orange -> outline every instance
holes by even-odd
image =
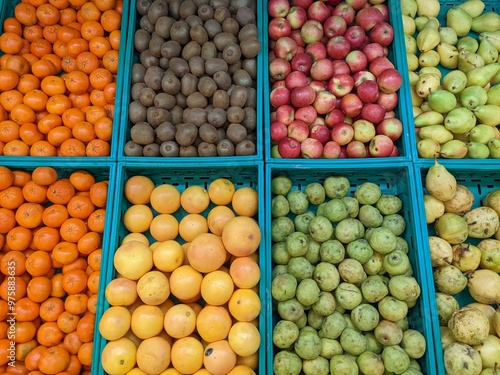
[[[207,218],[207,224],[210,232],[218,236],[222,235],[223,228],[228,221],[235,217],[234,213],[229,207],[225,206],[216,206],[209,211]]]
[[[204,211],[208,207],[210,203],[210,199],[207,190],[200,186],[190,186],[181,193],[181,206],[189,213],[200,213]]]
[[[180,199],[181,195],[177,188],[169,184],[163,184],[154,188],[149,197],[153,209],[160,213],[165,214],[172,214],[180,208],[181,204]]]
[[[131,232],[145,232],[148,230],[153,219],[153,214],[150,208],[143,204],[135,204],[126,210],[123,218],[123,222],[127,230]]]
[[[234,292],[228,303],[228,307],[231,314],[236,320],[241,321],[249,322],[258,317],[261,308],[261,304],[260,299],[258,295],[254,290],[250,289],[238,289],[234,291]]]
[[[219,178],[210,183],[208,188],[208,192],[210,199],[214,204],[219,205],[227,205],[231,203],[233,196],[235,192],[235,187],[233,183],[229,180],[224,178]]]
[[[179,224],[174,216],[169,214],[161,214],[154,217],[150,224],[149,230],[153,238],[158,241],[163,241],[172,240],[176,238],[179,232]]]
[[[139,297],[145,304],[150,305],[159,305],[166,301],[170,295],[169,282],[167,276],[163,273],[159,271],[150,271],[143,275],[137,282],[137,293]]]
[[[201,286],[201,295],[203,299],[207,304],[214,305],[222,305],[228,302],[232,295],[234,290],[234,284],[232,279],[230,275],[226,272],[220,270],[216,270],[206,274],[203,279]]]
[[[104,339],[109,340],[116,340],[122,337],[127,333],[130,328],[131,320],[131,314],[125,307],[117,306],[112,306],[105,311],[102,316],[99,322],[99,331]]]
[[[155,188],[154,182],[147,177],[143,176],[132,176],[127,180],[125,184],[124,191],[125,196],[130,203],[135,204],[146,204],[150,202],[150,197],[152,192]]]
[[[225,263],[227,254],[221,239],[213,234],[207,233],[202,233],[194,238],[189,247],[187,253],[187,258],[191,266],[198,271],[205,273],[215,271]]]
[[[227,340],[222,340],[214,342],[207,345],[205,349],[204,360],[204,366],[209,372],[213,373],[226,374],[233,369],[236,364],[236,355],[229,344]]]
[[[224,227],[222,234],[222,241],[227,251],[233,255],[238,256],[247,256],[253,254],[259,247],[261,239],[261,231],[257,222],[250,217],[244,216],[238,216],[228,221]]]
[[[164,272],[171,272],[175,269],[183,264],[184,258],[184,252],[181,246],[177,241],[173,240],[168,240],[158,244],[153,251],[153,259],[155,267]]]
[[[192,374],[200,369],[203,364],[203,358],[204,348],[200,341],[192,337],[184,337],[174,342],[171,349],[171,359],[173,367],[180,373],[185,374]]]
[[[137,280],[152,268],[153,264],[153,256],[148,246],[141,242],[137,241],[130,241],[120,246],[116,251],[114,257],[114,264],[115,268],[119,274],[132,280]]]
[[[235,285],[239,288],[252,288],[257,285],[260,279],[260,269],[258,263],[250,257],[236,257],[231,263],[229,271],[231,277]]]
[[[258,351],[260,344],[261,340],[259,330],[253,323],[249,322],[236,322],[231,328],[228,335],[228,341],[231,347],[237,355],[242,356],[252,355]]]
[[[200,295],[201,285],[203,275],[199,272],[189,265],[184,265],[175,269],[171,274],[169,279],[171,292],[174,296],[181,300],[187,301],[192,299]]]
[[[103,369],[107,373],[124,374],[133,369],[136,363],[136,356],[137,348],[133,341],[125,337],[120,338],[120,339],[108,342],[103,349],[101,356]]]
[[[164,315],[161,309],[157,306],[139,305],[133,312],[131,316],[131,328],[134,333],[138,338],[142,339],[146,339],[157,335],[163,330],[164,324]]]
[[[170,364],[170,357],[171,345],[165,338],[159,337],[152,337],[141,342],[137,349],[137,364],[140,369],[146,373],[151,374],[158,374],[167,369]]]
[[[137,284],[135,281],[128,279],[124,277],[120,277],[110,281],[107,285],[105,289],[105,297],[109,304],[113,306],[127,306],[132,305],[136,301],[138,296],[136,288]]]
[[[144,243],[145,245],[150,246],[149,240],[144,234],[140,233],[129,233],[123,238],[121,244],[134,240]]]
[[[166,332],[173,338],[177,339],[189,336],[193,333],[196,327],[196,314],[194,310],[186,304],[176,304],[169,309],[165,314],[164,321],[164,327]]]
[[[212,342],[225,339],[228,334],[232,324],[231,316],[225,307],[219,306],[205,305],[198,314],[196,324],[197,331],[201,338],[207,342]]]
[[[188,214],[183,217],[179,223],[179,234],[183,240],[187,242],[191,242],[197,235],[208,232],[208,227],[207,220],[202,215],[198,214]]]
[[[236,214],[241,216],[245,216],[252,217],[256,215],[258,210],[258,196],[257,191],[250,187],[243,187],[236,190],[232,198],[232,207]]]

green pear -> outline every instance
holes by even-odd
[[[439,0],[416,0],[417,6],[417,16],[437,17],[440,11],[440,4]]]
[[[458,7],[462,8],[463,9],[474,18],[480,16],[483,12],[485,8],[485,4],[480,0],[468,0],[458,5]]]
[[[453,70],[444,76],[442,85],[444,89],[456,94],[460,93],[466,86],[467,82],[467,78],[466,74],[459,70]]]
[[[423,30],[419,32],[416,39],[418,48],[421,52],[425,52],[434,49],[440,42],[440,37],[439,32],[436,28],[426,26]]]
[[[434,158],[438,157],[441,150],[441,146],[436,140],[429,138],[427,139],[423,139],[417,142],[417,149],[418,153],[421,158]]]
[[[401,0],[401,2],[400,2],[402,14],[408,16],[412,18],[415,18],[417,11],[417,5],[415,1],[416,0]]]
[[[484,32],[492,32],[500,30],[500,15],[495,12],[491,11],[490,12],[486,12],[479,16],[473,19],[471,26],[472,31],[479,33]]]
[[[414,106],[412,106],[412,112],[413,118],[415,118],[419,115],[423,113],[423,111],[420,107]]]
[[[434,125],[442,125],[444,121],[444,116],[440,113],[434,110],[430,110],[430,111],[423,112],[414,118],[414,124],[417,128],[422,127]],[[440,90],[438,91],[442,91],[444,90]]]
[[[440,55],[437,51],[433,50],[428,50],[428,51],[421,53],[418,58],[419,63],[421,67],[435,67],[439,64],[441,60],[441,56]],[[458,64],[458,50],[457,52],[457,66]]]
[[[499,54],[498,50],[495,47],[489,40],[485,39],[483,39],[480,43],[477,52],[483,59],[485,61],[485,65],[496,62],[498,60]]]
[[[480,86],[469,86],[464,89],[460,94],[460,104],[464,107],[470,109],[476,108],[478,106],[486,104],[488,97],[487,90]]]
[[[455,31],[455,30],[450,27],[443,27],[439,29],[441,43],[447,43],[452,45],[456,45],[458,41],[458,37]]]
[[[482,67],[485,65],[484,60],[480,55],[463,50],[459,50],[458,63],[458,69],[463,72],[466,73],[471,70],[475,68]]]
[[[465,143],[471,142],[470,141],[469,136],[468,134],[470,133],[459,134],[453,133],[453,135],[454,139],[459,140]]]
[[[494,45],[496,49],[500,52],[500,30],[492,32],[483,32],[479,34],[479,40],[481,41],[484,39],[488,40],[488,41]]]
[[[492,126],[496,126],[500,125],[500,106],[495,105],[491,104],[478,106],[473,110],[475,115],[479,121],[477,122],[487,125]]]
[[[420,75],[415,87],[418,95],[423,98],[426,98],[434,91],[440,86],[440,79],[438,75],[434,74],[430,74],[426,74]]]
[[[433,110],[431,109],[429,104],[427,100],[426,100],[421,104],[420,108],[425,112]]]
[[[402,16],[403,24],[403,28],[404,34],[409,35],[414,35],[416,31],[416,27],[415,23],[414,18],[406,14],[403,14]]]
[[[437,112],[441,114],[447,113],[456,107],[457,100],[454,94],[446,90],[437,90],[430,94],[427,99],[429,103],[432,110]]]
[[[467,77],[467,86],[479,86],[483,87],[488,84],[493,77],[499,72],[500,68],[500,63],[493,63],[481,67],[475,68],[471,70],[466,73]]]
[[[486,104],[492,104],[500,106],[500,85],[495,85],[488,90],[487,93],[488,98]]]
[[[418,132],[419,137],[423,140],[426,139],[432,139],[442,145],[449,141],[453,139],[453,133],[451,132],[442,125],[433,125],[420,128]]]
[[[471,142],[467,143],[467,150],[468,148],[467,156],[472,159],[485,159],[489,157],[490,153],[490,151],[487,145],[482,143],[476,142]]]
[[[491,84],[494,85],[498,85],[496,84],[500,83],[500,69],[499,71],[490,81]],[[499,57],[499,63],[500,61],[500,55]]]
[[[490,151],[490,157],[497,159],[499,159],[500,157],[500,139],[492,139],[487,144]]]
[[[490,140],[495,138],[495,128],[487,125],[481,124],[479,124],[474,127],[469,133],[469,137],[470,141],[475,142],[484,143],[482,144],[487,144]]]
[[[411,35],[406,35],[405,33],[405,47],[407,52],[415,54],[418,52],[418,48],[417,46],[416,39]]]
[[[466,143],[460,140],[452,139],[441,146],[440,154],[443,158],[454,159],[459,159],[463,158],[467,155],[468,149]]]
[[[462,107],[460,108],[456,108],[450,111],[446,116],[444,121],[444,125],[447,129],[453,133],[459,134],[463,134],[468,132],[473,129],[476,124],[476,117],[474,113],[470,110],[466,108]]]
[[[466,36],[459,39],[457,45],[457,49],[462,50],[464,50],[471,53],[476,53],[476,50],[477,52],[479,46],[479,42],[475,39],[469,36]]]
[[[429,17],[425,16],[419,16],[414,19],[416,28],[418,32],[419,32],[424,29],[424,28],[427,24],[429,20]]]
[[[440,64],[444,67],[450,69],[456,69],[458,66],[458,49],[453,45],[446,43],[441,42],[437,47],[437,52],[440,58]]]
[[[406,54],[407,56],[407,63],[408,69],[411,73],[412,72],[416,71],[419,67],[419,60],[416,54],[407,52]],[[417,74],[417,78],[418,80],[418,76]]]
[[[447,24],[446,26],[453,28],[459,37],[462,36],[466,36],[470,31],[472,26],[473,20],[472,16],[463,9],[458,7],[453,7],[448,10],[446,16]]]

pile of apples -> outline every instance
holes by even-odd
[[[389,21],[389,10],[385,0],[332,0],[324,1],[302,0],[269,0],[268,5],[269,23],[268,27],[269,43],[269,79],[271,83],[270,102],[272,108],[270,132],[273,158],[354,158],[399,156],[399,151],[394,143],[402,135],[402,124],[394,112],[398,102],[398,91],[402,83],[402,77],[388,57],[388,48],[394,39],[394,30]]]

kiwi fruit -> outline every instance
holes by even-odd
[[[197,91],[198,82],[198,78],[192,74],[190,73],[186,73],[181,79],[181,93],[186,97],[193,93]]]
[[[255,58],[258,54],[260,50],[260,41],[255,37],[244,40],[240,44],[240,46],[242,54],[245,58]]]
[[[201,54],[201,45],[199,44],[195,41],[190,41],[183,47],[181,55],[184,60],[188,61],[193,57],[202,55]]]
[[[213,38],[213,42],[217,48],[217,50],[222,52],[227,45],[231,43],[235,43],[238,41],[237,40],[236,36],[228,32],[223,32],[218,34]]]
[[[124,154],[127,156],[142,156],[143,154],[143,146],[137,144],[131,140],[125,144],[124,149]]]
[[[165,157],[170,157],[179,156],[179,145],[174,141],[165,141],[167,142],[163,142],[160,146],[160,154]]]
[[[143,29],[139,29],[135,32],[134,37],[134,45],[135,49],[139,52],[143,52],[144,51],[148,48],[151,35],[150,33]]]
[[[236,86],[231,90],[230,97],[230,104],[231,106],[235,106],[244,107],[246,103],[247,99],[247,88],[242,86]]]
[[[182,19],[186,19],[188,17],[197,13],[197,7],[192,0],[185,0],[180,4],[179,11],[179,15]]]
[[[181,146],[179,150],[179,156],[184,157],[194,157],[198,156],[197,149],[195,146],[191,145],[187,146]]]
[[[199,25],[203,26],[204,22],[199,16],[195,15],[191,15],[186,18],[186,21],[190,28],[192,28],[197,25]]]
[[[134,83],[131,88],[131,96],[133,100],[139,100],[140,94],[141,93],[143,89],[147,88],[147,85],[143,82],[136,82],[138,83]]]
[[[243,86],[248,88],[252,87],[253,83],[252,77],[250,75],[246,70],[242,69],[237,69],[233,74],[233,80],[236,85]]]
[[[155,95],[152,106],[153,105],[158,108],[162,108],[168,110],[172,109],[175,105],[176,104],[175,99],[176,98],[172,95],[164,92],[159,92],[159,93]]]
[[[231,43],[227,44],[223,51],[222,57],[226,63],[231,64],[233,64],[240,60],[241,56],[241,51],[239,45],[236,43]]]
[[[170,16],[176,20],[179,20],[180,18],[179,12],[180,6],[183,0],[170,0],[169,4],[168,13]]]
[[[130,133],[132,141],[139,145],[143,146],[154,142],[155,137],[154,130],[149,123],[143,121],[138,123],[134,124],[130,130]]]
[[[186,103],[188,108],[203,108],[207,106],[208,102],[207,98],[200,92],[192,92],[186,99]]]
[[[205,60],[205,71],[207,75],[213,76],[216,72],[221,71],[227,72],[228,68],[228,64],[222,59],[218,58],[209,58]]]
[[[198,153],[199,156],[208,157],[218,156],[217,155],[217,148],[215,144],[211,144],[206,142],[203,142],[199,144],[197,149]]]
[[[149,49],[145,50],[146,51],[141,52],[139,59],[141,63],[144,67],[148,68],[151,66],[159,66],[159,59],[151,54]]]
[[[181,54],[182,48],[182,47],[179,42],[171,40],[169,40],[162,44],[161,49],[161,56],[170,59],[176,57],[177,57]]]
[[[194,3],[198,8],[204,5],[209,5],[209,0],[193,0]]]
[[[151,5],[148,10],[148,11],[147,15],[152,24],[155,24],[158,18],[163,15],[168,14],[168,5],[166,1],[167,0],[155,0]]]
[[[170,114],[166,109],[154,107],[155,106],[152,106],[147,109],[147,122],[154,128],[155,128],[160,124],[163,122],[172,120],[171,119]]]
[[[173,72],[176,77],[183,77],[184,75],[185,74],[189,72],[189,66],[187,61],[181,58],[177,57],[174,57],[170,59],[169,63],[169,67]]]
[[[227,119],[227,115],[225,110],[221,108],[214,108],[209,111],[208,110],[207,118],[208,122],[212,125],[216,127],[220,127],[224,125]]]
[[[212,104],[214,108],[218,108],[227,109],[229,106],[229,96],[225,90],[216,90],[213,95],[212,98]]]
[[[133,100],[129,105],[129,119],[133,125],[134,124],[141,122],[146,121],[147,117],[147,108],[138,100]]]
[[[203,76],[205,73],[205,60],[200,56],[194,56],[189,59],[188,63],[189,67],[191,73],[196,76],[199,77]]]
[[[206,123],[207,119],[207,113],[205,109],[201,108],[188,108],[183,111],[183,122],[192,123],[193,123],[198,127],[199,127],[205,123]]]
[[[170,122],[166,121],[157,126],[154,130],[156,138],[163,142],[174,140],[176,131],[175,126]]]
[[[156,157],[161,155],[160,152],[160,145],[159,145],[156,143],[152,143],[143,147],[143,156],[152,157]]]
[[[228,8],[229,6],[229,0],[210,0],[209,4],[215,9],[221,7]]]
[[[166,73],[163,77],[161,83],[162,89],[165,93],[173,95],[177,94],[180,90],[181,88],[181,83],[180,81],[175,75]]]
[[[178,92],[175,96],[176,101],[176,105],[184,109],[187,107],[186,96],[183,95],[182,92]]]
[[[150,7],[153,1],[151,0],[137,0],[136,5],[136,9],[139,14],[139,15],[143,16],[147,15],[149,7]]]
[[[208,98],[212,96],[215,92],[217,89],[217,85],[214,80],[210,77],[204,76],[206,77],[201,77],[198,83],[197,87],[198,91],[206,97]]]
[[[155,29],[155,25],[152,23],[151,22],[147,16],[147,15],[143,16],[142,16],[139,22],[139,27],[144,30],[151,34]]]
[[[245,112],[244,111],[241,107],[237,106],[232,106],[227,109],[226,114],[227,112],[227,120],[231,123],[238,123],[238,124],[242,122],[245,116]]]
[[[199,131],[198,129],[199,136],[203,141],[209,143],[213,143],[215,144],[218,139],[218,135],[217,130],[214,126],[208,123],[204,123],[204,124],[200,126]]]
[[[171,116],[171,120],[170,121],[175,125],[176,125],[182,122],[183,112],[183,108],[179,106],[177,102],[176,101],[177,104],[169,111]]]
[[[231,77],[227,72],[223,71],[218,71],[213,74],[213,78],[217,85],[219,89],[225,90],[229,89],[232,83],[231,81]]]
[[[240,26],[244,26],[248,24],[255,24],[256,22],[255,14],[250,8],[246,7],[241,7],[237,10],[236,15],[236,20],[239,24]]]
[[[222,28],[221,24],[217,21],[212,18],[205,21],[204,26],[205,29],[209,38],[212,39],[217,35],[222,32]]]
[[[175,22],[172,26],[170,30],[170,35],[171,39],[177,41],[182,45],[184,45],[189,42],[190,35],[189,34],[189,26],[185,20],[180,20]]]
[[[255,88],[251,87],[247,88],[247,96],[246,107],[249,107],[256,108],[257,102],[257,92]]]
[[[238,39],[240,43],[246,40],[253,38],[258,38],[258,30],[256,25],[254,24],[248,24],[244,26],[243,26],[238,33]]]
[[[170,30],[172,26],[175,21],[173,18],[163,15],[157,19],[157,21],[154,25],[154,31],[156,31],[157,35],[165,39],[171,38],[170,37]]]
[[[246,139],[248,140],[244,140],[236,145],[235,150],[235,155],[238,156],[247,156],[254,155],[256,150],[255,143],[250,140]]]
[[[250,133],[254,132],[256,128],[256,121],[257,123],[256,115],[256,111],[254,108],[250,107],[246,107],[243,109],[244,113],[244,117],[241,123],[247,130]]]
[[[166,70],[167,69],[169,68],[169,59],[165,58],[166,57],[161,57],[158,64],[161,68]]]
[[[248,133],[246,129],[243,125],[236,123],[230,123],[226,130],[226,134],[227,138],[233,142],[235,144],[236,144],[246,139]]]
[[[254,81],[257,77],[257,60],[254,58],[250,59],[243,59],[242,64],[242,69],[244,69],[251,77]]]
[[[153,90],[157,90],[161,89],[161,85],[162,79],[164,75],[164,70],[157,66],[150,66],[150,67],[146,69],[146,72],[144,77],[144,81],[148,87],[152,88]]]
[[[217,154],[220,156],[234,156],[235,150],[234,144],[228,139],[222,139],[217,145]]]
[[[140,82],[144,82],[144,76],[146,71],[146,67],[139,63],[135,63],[132,67],[132,84],[134,84]]]
[[[150,39],[148,49],[151,55],[157,58],[161,57],[161,48],[163,44],[166,41],[161,37],[159,36],[155,36]]]
[[[234,76],[234,73],[239,70],[241,69],[241,61],[237,61],[236,63],[229,65],[228,66],[228,73],[232,76]],[[234,82],[234,77],[233,80]]]
[[[181,146],[187,146],[192,144],[196,138],[198,133],[198,129],[195,124],[189,123],[181,123],[176,125],[176,129],[175,138],[176,142]]]
[[[237,20],[233,18],[226,18],[222,23],[222,31],[230,33],[236,36],[239,32],[240,26]]]
[[[207,42],[208,42],[208,36],[207,32],[203,26],[204,25],[196,25],[193,27],[191,27],[190,32],[190,37],[192,41],[196,42],[200,46]]]
[[[204,21],[206,21],[213,18],[214,13],[214,9],[208,4],[205,4],[200,6],[199,5],[197,13],[200,18]]]
[[[156,91],[149,87],[145,87],[141,92],[139,96],[140,101],[144,106],[149,107],[153,105],[154,103],[155,98],[156,94]]]
[[[227,7],[220,6],[218,7],[214,7],[215,10],[214,15],[214,19],[221,24],[222,24],[225,19],[231,17],[231,14]]]
[[[202,46],[201,57],[205,60],[208,58],[213,58],[217,57],[217,48],[216,48],[214,43],[212,42],[207,42]]]

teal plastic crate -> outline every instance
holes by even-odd
[[[123,224],[122,219],[125,212],[131,205],[124,196],[124,184],[130,177],[138,175],[149,177],[156,185],[165,184],[170,184],[176,187],[181,192],[190,186],[202,186],[207,188],[210,182],[218,178],[225,178],[231,180],[237,189],[243,187],[252,187],[258,192],[259,200],[258,213],[255,218],[258,222],[262,232],[262,241],[258,250],[259,254],[259,264],[261,271],[261,280],[259,284],[259,294],[261,298],[261,313],[259,317],[259,329],[261,336],[261,345],[259,351],[259,368],[261,372],[265,369],[266,347],[265,343],[266,335],[266,316],[267,310],[264,297],[267,289],[266,280],[264,276],[265,272],[266,247],[264,241],[265,225],[264,198],[264,179],[263,162],[244,162],[234,166],[229,166],[219,159],[219,163],[209,166],[202,167],[198,164],[186,163],[182,166],[163,163],[151,163],[146,168],[142,162],[136,162],[118,163],[115,183],[113,188],[116,198],[114,202],[113,217],[113,225],[109,243],[109,250],[103,264],[102,273],[102,282],[103,288],[117,276],[113,265],[114,253],[120,245],[123,238],[129,233]],[[101,363],[101,352],[94,351],[96,365],[94,373],[104,373]],[[107,342],[97,331],[96,335],[101,351]],[[181,208],[173,214],[178,220],[188,213]],[[100,300],[104,311],[110,307],[102,292]],[[202,215],[206,216],[213,206],[212,202]],[[145,232],[144,234],[153,242],[150,232]],[[184,242],[179,236],[175,241]]]
[[[120,39],[120,44],[122,53],[119,54],[119,65],[118,72],[116,76],[116,84],[115,111],[113,121],[113,133],[110,142],[110,155],[102,157],[66,157],[60,156],[56,159],[70,163],[79,163],[87,159],[92,161],[92,163],[105,163],[117,160],[118,150],[119,130],[123,111],[126,106],[122,102],[122,96],[118,94],[123,91],[124,76],[123,71],[127,65],[125,58],[125,54],[122,47],[126,45],[127,27],[127,21],[129,17],[129,12],[131,3],[125,0],[123,4],[122,19]],[[6,18],[14,16],[14,8],[21,1],[3,0],[0,4],[0,34],[3,34],[3,23]],[[28,158],[34,162],[47,163],[47,160],[53,160],[53,158],[41,157],[35,157],[29,156]],[[15,160],[16,157],[0,155],[0,160]]]
[[[439,160],[439,163],[445,166],[448,171],[455,176],[458,184],[465,186],[474,194],[474,203],[472,208],[480,207],[484,198],[487,193],[500,187],[500,169],[491,165],[481,164],[465,160],[460,165],[449,160]],[[425,177],[430,167],[433,165],[433,161],[423,160],[414,164],[416,184],[418,209],[422,225],[421,233],[422,239],[422,251],[429,254],[430,250],[427,238],[431,235],[436,235],[433,224],[426,225],[423,197],[426,192],[425,185]],[[433,281],[432,270],[429,276],[430,307],[429,312],[431,323],[435,329],[433,330],[436,349],[436,360],[437,370],[436,374],[441,375],[445,375],[444,361],[441,345],[441,337],[437,312],[437,305],[435,299],[436,288]],[[470,303],[475,302],[468,292],[468,287],[454,296],[462,307]],[[481,241],[479,239],[467,238],[466,243],[476,244]],[[426,261],[430,262],[429,256]]]
[[[124,82],[123,89],[121,93],[123,103],[120,123],[118,153],[118,161],[154,163],[167,161],[173,164],[183,164],[197,158],[195,157],[166,157],[160,156],[156,157],[130,156],[125,155],[124,151],[124,147],[127,142],[131,140],[130,131],[133,124],[129,121],[129,115],[128,108],[131,101],[132,73],[132,65],[139,62],[139,54],[134,47],[134,36],[136,31],[140,28],[139,24],[141,16],[132,5],[129,15],[125,48],[126,52]],[[201,157],[204,163],[216,164],[221,160],[230,165],[238,164],[242,162],[254,162],[263,160],[263,133],[262,118],[261,114],[263,110],[263,76],[262,71],[263,59],[265,55],[264,46],[265,35],[264,26],[262,22],[264,10],[264,3],[259,0],[256,4],[256,19],[258,31],[258,37],[261,43],[261,48],[257,58],[257,77],[255,81],[255,88],[257,92],[256,111],[256,129],[255,154],[247,156],[229,156]]]
[[[408,242],[409,250],[408,254],[413,270],[413,274],[421,288],[421,295],[415,306],[409,310],[408,319],[410,328],[417,330],[425,336],[427,343],[426,354],[418,360],[424,374],[436,374],[435,339],[435,332],[438,328],[428,317],[431,311],[430,291],[428,283],[431,268],[428,252],[423,251],[423,245],[421,239],[421,227],[417,197],[416,181],[411,163],[405,162],[388,161],[387,164],[370,166],[359,163],[353,167],[346,164],[333,166],[329,163],[324,163],[313,166],[299,164],[287,167],[282,165],[266,165],[266,186],[271,186],[271,181],[275,176],[284,175],[288,176],[292,182],[292,190],[304,190],[307,184],[314,182],[322,183],[329,176],[345,176],[351,183],[348,196],[352,196],[357,186],[365,182],[371,182],[379,185],[383,194],[392,194],[398,196],[402,201],[403,206],[400,214],[404,217],[407,224],[405,231],[401,236]],[[273,345],[272,335],[274,326],[279,318],[272,300],[271,293],[269,289],[266,295],[269,312],[267,316],[267,352],[269,353],[267,361],[267,374],[273,374],[273,360],[277,349]],[[271,200],[273,196],[270,189],[266,189],[266,211],[268,226],[271,222]],[[266,274],[268,286],[271,282],[274,264],[268,251]],[[266,231],[266,247],[270,249],[273,244],[270,231]],[[314,212],[317,206],[309,205],[309,210]]]
[[[109,243],[113,227],[113,212],[115,195],[113,193],[113,187],[115,182],[116,172],[116,167],[115,163],[103,162],[91,165],[87,164],[68,163],[57,158],[49,164],[58,172],[59,178],[68,178],[70,174],[77,170],[85,170],[91,173],[95,177],[96,181],[109,181],[109,192],[105,209],[106,209],[105,228],[102,238],[102,257],[101,264],[102,266],[99,280],[99,284],[96,317],[96,323],[94,331],[93,358],[100,358],[100,354],[102,350],[100,345],[98,325],[99,318],[103,312],[104,290],[106,285],[105,280],[104,268],[106,256],[110,251]],[[43,166],[47,166],[47,163],[24,158],[1,160],[0,165],[7,167],[12,170],[22,170],[32,172],[36,167]],[[91,369],[92,373],[98,373],[98,361],[93,360]]]
[[[411,113],[411,96],[408,90],[409,86],[408,75],[402,74],[403,83],[398,92],[399,101],[395,110],[396,116],[403,124],[403,132],[401,136],[395,143],[399,151],[399,156],[395,157],[381,158],[368,157],[361,159],[346,158],[344,159],[308,159],[300,158],[300,162],[306,165],[313,165],[327,161],[333,165],[337,165],[337,163],[351,163],[355,164],[361,160],[368,165],[376,165],[387,160],[403,162],[412,160],[412,145],[416,143],[412,120]],[[386,1],[385,3],[389,9],[389,22],[392,26],[394,30],[394,40],[388,48],[388,57],[398,71],[402,73],[407,70],[407,66],[406,61],[399,60],[399,55],[405,52],[404,36],[401,15],[401,9],[399,1]],[[266,162],[272,162],[277,164],[286,163],[294,159],[288,159],[274,158],[271,156],[272,142],[270,138],[271,113],[272,109],[269,96],[272,85],[269,79],[269,56],[266,52],[263,63],[264,79],[264,90],[265,98],[264,102],[265,150],[264,148]],[[265,11],[263,23],[266,27],[271,19]],[[269,53],[269,41],[266,37],[264,40],[264,50]]]

